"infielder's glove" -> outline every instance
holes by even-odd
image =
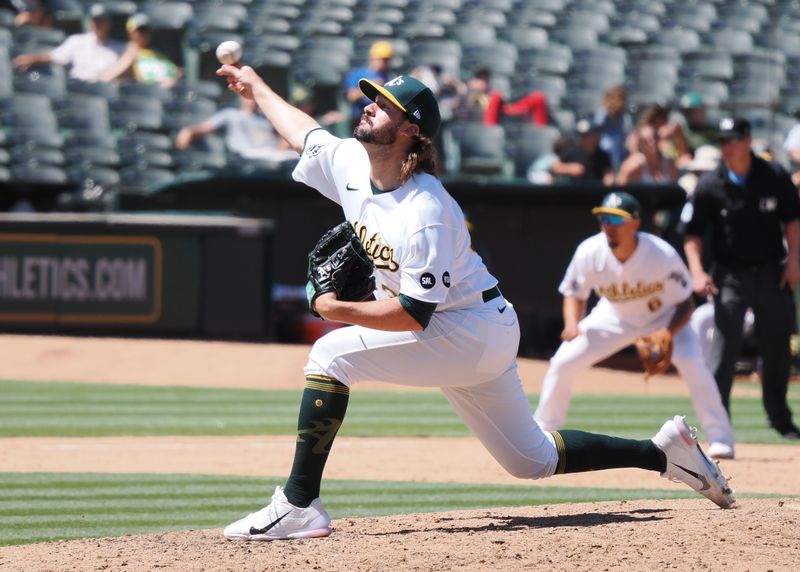
[[[673,347],[671,336],[663,330],[657,330],[649,335],[636,339],[635,346],[643,365],[645,372],[645,378],[651,377],[667,370],[670,365]]]
[[[370,298],[376,287],[373,275],[374,265],[349,222],[343,222],[325,233],[308,256],[308,263],[306,292],[310,310],[315,316],[320,317],[314,309],[314,302],[322,293],[335,292],[339,300],[352,301],[362,301]]]

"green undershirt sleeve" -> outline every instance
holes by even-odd
[[[404,309],[425,329],[428,325],[437,305],[436,303],[431,303],[418,300],[407,296],[401,293],[399,297],[400,302]]]

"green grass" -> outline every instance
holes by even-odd
[[[256,390],[95,384],[0,381],[0,437],[43,436],[200,435],[277,435],[294,434],[301,391],[260,391]],[[359,392],[355,390],[341,434],[355,436],[464,436],[470,434],[439,393]],[[698,424],[688,397],[596,395],[579,396],[573,398],[567,423],[568,427],[638,438],[652,435],[664,420],[677,413],[685,414],[694,425]],[[741,443],[779,443],[779,436],[766,426],[766,418],[759,398],[739,397],[733,399],[732,408],[737,441]],[[790,404],[800,412],[800,386],[794,383],[790,390]],[[529,395],[530,404],[535,407],[538,395]]]
[[[276,484],[282,484],[283,479],[222,476],[182,475],[0,473],[0,546],[25,543],[175,530],[218,528],[266,504]],[[349,481],[329,481],[324,482],[323,493],[326,508],[333,518],[382,515],[545,504],[662,498],[696,498],[696,493],[676,485],[675,490],[625,490],[507,485],[468,485],[464,484]]]
[[[265,504],[273,487],[283,478],[246,478],[233,476],[0,473],[0,545],[173,530],[220,527]],[[300,391],[273,391],[0,381],[0,437],[49,436],[197,435],[294,434]],[[512,506],[625,499],[694,498],[696,494],[682,487],[667,491],[425,483],[346,481],[326,481],[322,491],[332,518]],[[469,433],[439,393],[354,392],[342,434],[363,436],[404,435],[464,436]],[[663,420],[678,412],[694,417],[689,398],[676,397],[575,396],[568,421],[571,427],[640,438],[652,435]],[[777,435],[767,428],[759,398],[737,398],[732,402],[738,442],[779,443]],[[800,388],[793,386],[790,393],[793,408],[800,409]],[[538,395],[528,396],[534,407]]]

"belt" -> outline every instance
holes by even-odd
[[[482,292],[482,299],[484,303],[488,302],[492,300],[501,296],[500,289],[496,286],[493,287]]]

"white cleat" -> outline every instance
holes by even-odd
[[[681,415],[667,421],[652,439],[656,446],[666,454],[667,467],[662,476],[676,482],[683,482],[722,508],[731,508],[734,502],[733,492],[729,486],[728,481],[721,473],[717,464],[704,453],[696,439],[696,430],[689,427]]]
[[[725,459],[729,460],[734,459],[735,455],[733,446],[720,442],[711,442],[708,447],[708,456],[713,459]]]
[[[320,498],[316,498],[307,508],[299,508],[289,503],[281,487],[276,487],[270,504],[262,509],[243,518],[225,527],[224,536],[230,540],[274,540],[311,538],[328,536],[331,532],[330,525],[330,517],[324,509]]]

